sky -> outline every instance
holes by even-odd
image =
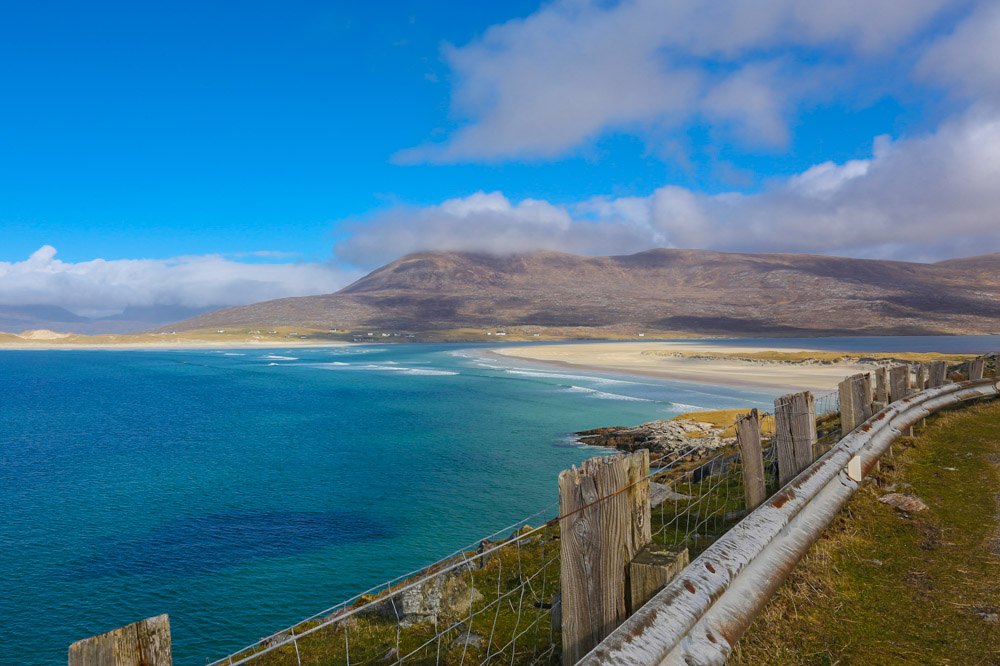
[[[0,0],[0,241],[0,305],[49,304],[91,316],[116,312],[130,305],[207,307],[334,291],[380,265],[413,251],[460,250],[505,254],[543,249],[602,256],[667,247],[763,252],[800,252],[927,262],[1000,251],[1000,2],[970,0],[660,0],[473,3],[436,1],[334,2],[67,2]]]

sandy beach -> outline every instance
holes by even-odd
[[[724,359],[687,358],[670,354],[699,354],[752,353],[772,351],[776,348],[738,345],[711,345],[683,342],[597,342],[562,345],[516,346],[493,349],[494,354],[576,368],[643,375],[676,380],[774,388],[822,391],[833,390],[845,376],[867,370],[869,366],[845,363],[827,364],[804,363],[800,364]],[[781,348],[782,352],[808,352],[814,350]]]
[[[332,339],[327,332],[288,327],[277,327],[269,331],[211,331],[201,330],[172,333],[158,333],[154,332],[86,335],[82,334],[64,333],[43,329],[30,330],[19,333],[0,332],[0,350],[166,350],[246,348],[251,349],[329,347],[338,347],[354,344],[340,339]]]
[[[109,334],[92,336],[45,333],[37,334],[0,334],[0,350],[174,350],[197,349],[256,349],[328,347],[338,347],[354,344],[338,340],[304,339],[291,337],[254,339],[242,336],[218,336],[214,339],[205,337],[138,334],[134,335],[124,334],[115,335]]]

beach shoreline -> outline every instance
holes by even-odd
[[[183,351],[241,349],[276,349],[329,348],[351,346],[371,343],[355,343],[335,341],[324,342],[282,341],[264,341],[260,342],[244,341],[204,341],[204,342],[188,340],[171,344],[147,342],[137,343],[66,343],[60,344],[47,341],[34,342],[26,340],[22,343],[0,342],[0,351]]]
[[[567,345],[521,345],[504,348],[490,348],[489,353],[502,358],[511,358],[560,368],[614,373],[692,383],[771,389],[830,391],[846,376],[871,369],[872,365],[849,363],[784,363],[716,358],[700,358],[680,355],[723,355],[729,353],[754,353],[772,351],[778,348],[737,344],[702,344],[672,341],[668,342],[598,342]],[[780,348],[782,352],[823,352],[806,348]]]

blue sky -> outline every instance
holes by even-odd
[[[362,2],[118,3],[0,2],[0,268],[0,304],[53,303],[81,312],[111,311],[129,304],[214,305],[333,290],[373,267],[407,252],[436,249],[513,252],[547,249],[594,254],[632,252],[655,246],[807,252],[927,260],[1000,250],[1000,10],[995,2],[964,0],[844,0],[833,5],[795,0],[637,0],[618,2],[564,0],[550,3]]]

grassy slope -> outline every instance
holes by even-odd
[[[915,440],[902,440],[895,445],[895,456],[886,458],[874,482],[866,484],[781,588],[736,647],[731,664],[1000,664],[1000,624],[987,622],[978,613],[1000,613],[1000,416],[1000,401],[938,416]],[[930,509],[909,517],[876,500],[894,483],[925,500]]]

